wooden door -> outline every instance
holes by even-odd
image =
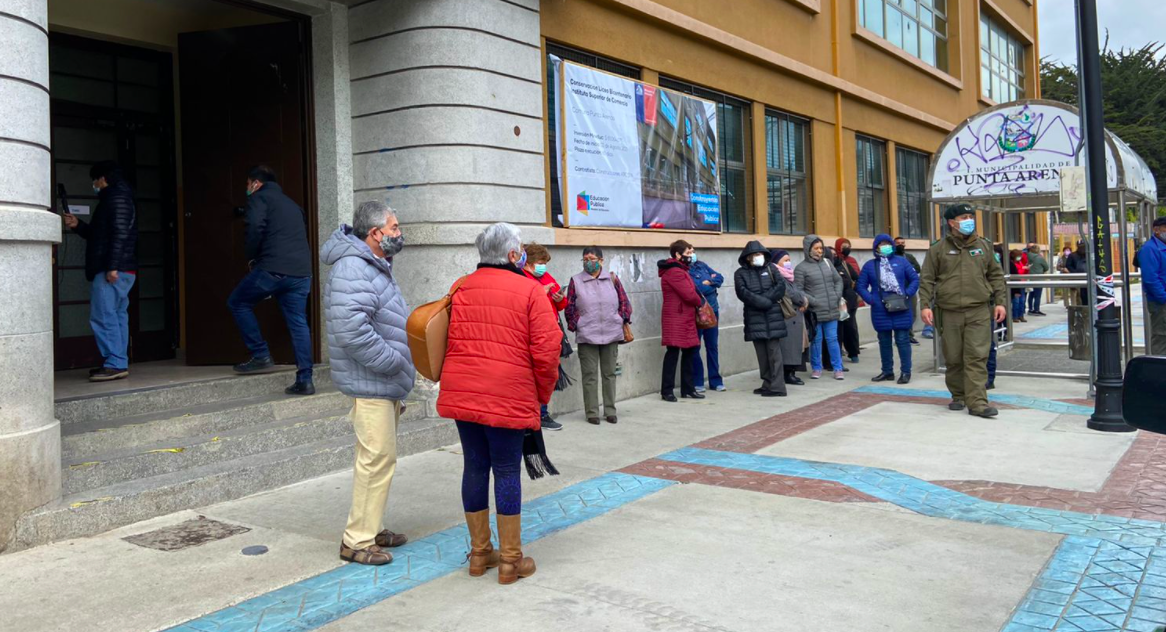
[[[309,103],[307,95],[306,25],[296,21],[179,35],[184,214],[186,347],[188,364],[230,364],[250,357],[226,304],[230,293],[249,271],[244,245],[244,221],[234,210],[245,205],[245,184],[248,167],[263,163],[273,168],[285,193],[305,209],[312,250],[316,252],[315,219],[309,164]],[[268,299],[255,307],[263,332],[277,363],[293,363],[294,357],[285,322],[274,300]],[[314,289],[309,304],[309,314],[317,313],[318,294]]]

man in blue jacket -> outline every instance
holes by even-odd
[[[312,282],[312,254],[309,246],[305,212],[281,190],[272,168],[260,165],[250,169],[247,178],[246,236],[245,247],[251,270],[229,297],[228,304],[252,357],[249,361],[235,366],[234,371],[243,374],[267,371],[275,365],[254,313],[254,305],[273,296],[279,303],[292,340],[297,369],[295,384],[285,390],[288,394],[307,395],[315,393],[312,377],[312,341],[307,318],[307,304]]]
[[[1143,292],[1151,318],[1151,326],[1150,355],[1159,356],[1166,356],[1166,217],[1159,217],[1153,223],[1153,238],[1149,239],[1139,252],[1138,257],[1141,268]]]
[[[697,255],[694,251],[690,262],[689,273],[701,295],[719,317],[718,289],[723,285],[724,277],[711,268],[708,264],[697,259]],[[723,379],[719,371],[719,326],[709,329],[698,330],[698,336],[702,339],[707,360],[708,376],[708,387],[718,391],[724,391]],[[692,373],[695,386],[698,393],[706,391],[705,382],[705,369],[698,350],[692,357]]]

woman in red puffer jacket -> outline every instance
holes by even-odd
[[[658,262],[658,271],[661,281],[663,300],[661,313],[662,345],[667,348],[663,363],[661,396],[664,401],[677,402],[674,392],[677,363],[679,358],[681,374],[681,398],[702,399],[706,397],[696,392],[692,374],[692,360],[700,345],[696,323],[697,311],[703,300],[688,272],[694,246],[683,240],[679,240],[670,245],[670,258]]]
[[[471,540],[469,575],[480,576],[489,568],[498,567],[499,583],[509,584],[536,572],[533,560],[523,557],[521,549],[521,474],[525,433],[540,429],[540,405],[549,402],[557,379],[562,333],[545,290],[522,272],[526,257],[517,227],[505,223],[489,226],[476,240],[481,262],[476,272],[466,276],[452,298],[447,351],[443,364],[437,408],[439,415],[456,420],[464,458],[462,498]],[[500,551],[495,553],[491,543],[488,490],[491,471],[493,475]]]

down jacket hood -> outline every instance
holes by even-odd
[[[391,261],[375,256],[369,246],[362,240],[354,235],[352,227],[344,224],[334,232],[321,248],[321,261],[328,265],[334,265],[344,257],[353,256],[361,258],[391,275]]]
[[[806,261],[814,261],[811,255],[811,249],[815,243],[824,243],[822,239],[816,234],[808,234],[803,239],[803,252]]]
[[[874,239],[872,243],[872,251],[877,258],[879,256],[878,249],[879,245],[884,242],[894,245],[894,239],[888,234],[879,234]]]
[[[658,268],[658,276],[663,277],[668,270],[675,268],[680,268],[686,275],[690,267],[679,260],[672,258],[660,260],[657,262]]]
[[[743,267],[752,267],[748,261],[754,254],[763,254],[765,258],[765,264],[772,262],[772,256],[769,250],[764,247],[759,241],[754,240],[747,243],[740,255],[738,259],[739,264]]]

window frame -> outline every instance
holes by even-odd
[[[856,208],[859,214],[858,220],[859,236],[863,238],[873,238],[882,231],[890,230],[890,225],[887,174],[887,144],[884,140],[856,133]],[[878,149],[877,154],[880,158],[880,172],[881,184],[872,184],[865,181],[864,173],[869,173],[869,164],[864,164],[864,158],[875,154],[873,149]],[[882,222],[879,222],[877,214],[872,216],[870,229],[868,230],[863,218],[862,202],[869,196],[872,205],[881,207]]]
[[[545,64],[547,117],[545,131],[547,136],[550,200],[548,207],[551,227],[564,228],[561,184],[556,164],[562,157],[558,146],[557,129],[559,108],[555,100],[555,87],[553,83],[553,65],[550,60],[551,55],[570,61],[639,81],[642,75],[642,68],[623,63],[616,60],[547,40],[543,60]]]
[[[767,107],[765,111],[765,127],[766,151],[765,161],[766,189],[766,213],[769,218],[768,231],[770,235],[806,235],[814,230],[813,166],[812,161],[812,120]],[[802,132],[802,171],[789,168],[796,165],[796,157],[792,163],[786,152],[792,147],[787,135],[795,125]],[[789,210],[792,206],[793,192],[800,181],[804,192],[800,227],[797,221],[784,221],[790,214]],[[771,182],[779,181],[779,189],[783,204],[780,209],[782,230],[774,229]],[[776,130],[771,131],[771,122],[775,124]],[[771,166],[771,156],[777,167]]]
[[[931,214],[929,210],[928,177],[932,155],[896,145],[895,159],[896,169],[897,214],[899,222],[898,235],[908,239],[929,239],[931,232]],[[910,169],[905,166],[903,158],[920,161],[914,168],[919,187],[917,191],[908,190]],[[917,217],[913,219],[910,214],[913,212]]]
[[[856,23],[860,26],[909,56],[932,68],[944,73],[950,73],[951,61],[950,33],[951,25],[950,0],[856,0]],[[902,37],[908,21],[916,24],[914,49],[910,49]],[[929,33],[934,43],[932,47],[933,60],[928,60],[924,55],[924,37]],[[892,15],[898,25],[898,37],[893,39],[887,29]],[[913,16],[903,5],[909,2],[915,8]],[[879,19],[879,24],[868,23],[868,18],[877,15]],[[930,14],[931,24],[925,24],[924,14]],[[943,27],[936,26],[938,17]],[[937,6],[943,4],[942,10]]]
[[[979,18],[979,36],[978,43],[979,57],[980,97],[998,103],[1005,103],[1026,98],[1026,82],[1025,63],[1027,45],[1022,39],[1014,35],[1002,21],[996,19],[982,9]],[[1015,50],[1015,61],[1009,61],[1010,54]],[[996,47],[1003,47],[1003,51],[997,51]]]
[[[703,87],[678,79],[661,75],[658,87],[712,101],[717,105],[717,175],[720,188],[721,229],[722,233],[741,234],[756,234],[756,212],[753,188],[753,156],[752,129],[752,102],[732,95]],[[743,183],[742,228],[735,228],[730,225],[728,181],[729,173],[742,173]],[[726,113],[730,107],[739,108],[741,113],[741,160],[729,160],[726,140],[727,118]]]

